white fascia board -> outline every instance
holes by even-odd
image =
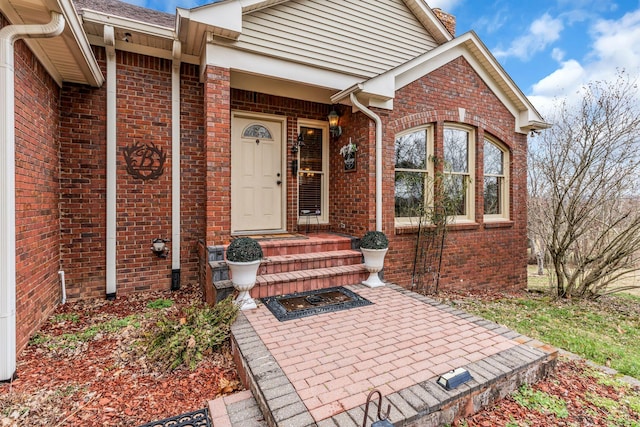
[[[469,32],[453,40],[371,79],[362,83],[362,93],[369,94],[372,99],[380,99],[393,98],[396,91],[441,67],[461,56],[465,58],[492,91],[509,110],[515,118],[516,124],[516,132],[526,133],[533,123],[545,123],[542,118],[530,102],[501,67],[473,32]],[[393,95],[389,96],[390,92],[389,81],[391,77],[394,81]]]
[[[422,24],[432,35],[438,43],[445,43],[453,39],[453,37],[442,23],[433,12],[431,8],[426,4],[425,0],[403,0],[406,6],[413,12],[416,17]]]
[[[229,36],[237,40],[242,31],[242,7],[241,2],[235,1],[225,1],[211,4],[195,8],[190,10],[188,16],[184,15],[187,19],[201,23],[207,26],[224,30],[219,32]]]
[[[362,78],[348,75],[329,70],[316,68],[306,65],[238,50],[219,45],[207,44],[206,49],[206,56],[204,64],[222,67],[258,75],[262,75],[283,80],[288,80],[320,87],[339,90],[358,83]]]
[[[386,99],[387,100],[395,97],[396,87],[396,76],[391,73],[386,72],[362,83],[362,92],[373,95],[378,98]]]
[[[151,36],[173,40],[177,38],[174,29],[158,25],[146,23],[133,19],[121,17],[92,10],[83,9],[82,16],[84,21],[104,25],[109,25],[124,30],[128,30],[137,32]]]

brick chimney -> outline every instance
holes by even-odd
[[[452,15],[445,12],[438,8],[433,8],[432,10],[436,16],[443,24],[450,34],[455,37],[456,23],[456,18]]]

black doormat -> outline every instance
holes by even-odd
[[[208,411],[207,407],[203,409],[153,422],[145,424],[138,427],[211,427],[212,425],[209,420]]]
[[[343,310],[372,304],[371,302],[355,293],[343,287],[332,287],[323,289],[270,297],[262,298],[262,301],[278,320],[282,321],[311,316],[317,314]]]

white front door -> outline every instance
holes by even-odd
[[[231,179],[231,208],[232,232],[236,233],[262,231],[280,231],[284,229],[283,206],[284,178],[282,168],[282,140],[284,121],[280,120],[234,114],[232,124]]]

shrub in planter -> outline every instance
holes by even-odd
[[[243,237],[233,240],[228,247],[226,253],[226,257],[228,261],[237,262],[249,262],[258,260],[263,257],[263,252],[261,247],[257,241],[249,237]]]
[[[365,285],[371,287],[377,287],[384,286],[384,282],[381,281],[377,273],[382,270],[385,256],[389,245],[388,239],[385,234],[379,231],[368,231],[362,238],[360,242],[360,248],[363,254],[365,267],[370,274],[366,281],[361,282]]]
[[[238,296],[235,301],[241,310],[255,309],[257,307],[249,292],[254,286],[257,278],[257,272],[263,256],[263,252],[258,242],[252,238],[246,237],[233,240],[227,249],[226,254],[227,264],[231,272],[231,280],[235,289],[239,291]]]
[[[383,232],[377,231],[369,231],[360,239],[360,248],[371,249],[384,249],[388,248],[389,242],[387,236]]]

